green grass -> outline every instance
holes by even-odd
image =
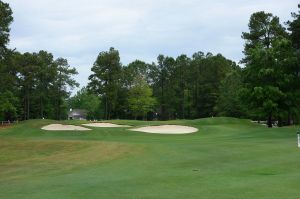
[[[247,198],[298,199],[300,192],[300,150],[296,146],[296,127],[275,128],[271,129],[252,123],[248,120],[242,120],[231,118],[209,118],[196,120],[184,120],[161,122],[150,122],[115,120],[114,123],[136,126],[167,124],[177,124],[193,126],[199,129],[198,133],[182,135],[167,135],[149,134],[129,131],[125,128],[95,128],[91,131],[86,132],[71,132],[61,131],[55,132],[44,131],[39,128],[47,124],[59,122],[48,120],[33,120],[20,123],[9,128],[0,129],[0,198],[42,199],[47,198],[135,198],[202,198],[206,199]],[[81,124],[83,121],[63,121],[64,124]]]

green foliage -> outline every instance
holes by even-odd
[[[240,92],[243,86],[242,81],[242,77],[241,70],[233,70],[233,71],[227,74],[223,81],[221,81],[221,82],[219,90],[220,94],[215,107],[215,111],[218,115],[219,116],[226,116],[235,117],[239,118],[248,116],[247,115],[247,110],[244,106],[243,103],[240,98]]]
[[[91,70],[93,74],[89,76],[89,83],[88,88],[98,95],[102,96],[103,104],[104,104],[105,116],[106,119],[110,119],[112,117],[117,117],[117,110],[116,110],[118,102],[118,97],[121,87],[121,74],[122,70],[120,61],[119,52],[113,48],[109,48],[111,49],[107,52],[100,52]]]
[[[245,41],[246,42],[245,46],[245,50],[244,52],[247,56],[247,51],[252,48],[253,48],[257,45],[261,45],[267,48],[269,48],[272,44],[273,40],[279,37],[280,36],[287,36],[287,33],[285,32],[285,28],[280,24],[279,19],[277,16],[272,16],[274,15],[270,13],[266,13],[263,11],[259,12],[257,12],[252,14],[250,18],[250,21],[248,25],[249,29],[249,33],[245,32],[242,33],[242,37]]]
[[[175,65],[175,60],[171,57],[166,57],[162,55],[159,55],[157,59],[157,64],[154,63],[149,66],[150,68],[149,78],[150,78],[151,85],[153,89],[153,93],[158,102],[157,112],[159,113],[160,117],[160,119],[165,120],[173,116],[174,112],[172,108],[173,103],[172,101],[174,96],[174,92],[172,83],[171,79],[172,79],[173,72]]]
[[[197,80],[198,85],[194,86],[197,90],[197,97],[196,106],[198,110],[196,117],[200,117],[215,116],[216,112],[214,111],[214,107],[216,106],[219,95],[219,90],[221,83],[229,72],[230,72],[236,67],[237,67],[235,63],[227,59],[220,54],[215,56],[209,53],[204,57],[200,58],[196,56],[194,57],[195,64],[199,71],[198,76],[200,77],[195,77],[198,81]]]
[[[7,91],[0,94],[0,121],[5,121],[9,120],[12,121],[16,119],[17,119],[17,106],[19,102],[17,97],[15,97],[13,93],[9,91]]]
[[[97,119],[101,119],[102,117],[101,101],[99,97],[96,95],[90,92],[84,87],[84,88],[77,92],[77,94],[70,98],[68,103],[69,108],[76,109],[83,109],[87,110],[87,119],[91,119],[92,120]]]
[[[292,44],[285,36],[287,34],[279,23],[279,19],[271,14],[262,12],[252,14],[249,25],[250,33],[243,33],[243,37],[246,41],[245,51],[244,52],[246,56],[244,60],[246,64],[243,74],[244,82],[243,99],[249,106],[251,108],[256,110],[257,115],[269,118],[268,119],[268,126],[271,127],[273,118],[277,117],[280,122],[285,114],[288,115],[288,125],[290,122],[290,117],[292,113],[299,108],[296,95],[299,91],[299,73],[300,69],[296,51],[293,49]]]
[[[6,58],[4,63],[0,69],[1,73],[1,77],[0,82],[1,82],[0,91],[4,92],[8,91],[18,98],[19,103],[17,107],[18,117],[20,119],[47,118],[58,119],[66,119],[66,109],[67,109],[65,101],[69,96],[67,89],[78,85],[72,76],[78,73],[76,70],[68,65],[67,60],[60,58],[54,60],[52,54],[45,51],[41,51],[37,53],[26,53],[22,54],[17,52],[11,52],[9,57]]]
[[[290,33],[290,37],[294,47],[299,50],[300,50],[300,11],[297,12],[299,13],[292,13],[292,17],[295,19],[293,21],[289,21],[287,22],[288,26],[288,30],[292,33]],[[300,3],[298,6],[299,10],[300,8]]]
[[[57,119],[61,119],[66,118],[67,114],[66,107],[67,109],[66,100],[69,98],[70,94],[67,90],[66,88],[71,88],[78,87],[79,85],[73,77],[74,75],[78,74],[78,73],[75,68],[71,68],[66,59],[62,58],[59,58],[54,61],[54,63],[56,70],[56,74],[53,85],[54,85],[54,90],[53,94],[55,97],[55,118]]]
[[[123,78],[122,76],[123,82],[125,87],[130,88],[134,83],[137,77],[143,77],[141,78],[147,79],[147,76],[148,64],[145,63],[145,62],[138,60],[136,60],[128,64],[128,66],[123,67]]]
[[[219,54],[197,52],[190,57],[184,54],[174,57],[159,55],[156,63],[149,64],[137,59],[126,66],[121,65],[119,52],[113,48],[99,53],[93,65],[87,88],[80,91],[68,101],[75,108],[83,108],[89,111],[88,119],[100,118],[104,119],[117,118],[137,118],[146,117],[153,120],[153,113],[158,113],[158,118],[162,120],[174,119],[197,118],[216,116],[250,117],[257,119],[268,119],[270,127],[272,120],[277,120],[281,124],[288,124],[300,117],[300,99],[299,18],[299,13],[292,13],[294,20],[287,23],[289,32],[280,24],[279,18],[270,13],[260,12],[252,13],[248,26],[250,32],[243,32],[242,37],[245,41],[244,58],[241,62],[245,64],[244,70],[234,62]],[[5,103],[14,118],[16,113],[19,119],[47,118],[60,119],[66,118],[68,105],[67,101],[70,97],[70,90],[78,85],[73,76],[77,74],[76,70],[69,65],[66,59],[62,58],[55,59],[51,53],[42,50],[36,53],[20,53],[6,48],[9,38],[10,25],[13,19],[9,5],[0,1],[0,95],[11,93],[13,97],[8,97],[9,103]],[[14,105],[14,96],[19,103],[13,107],[8,104]]]
[[[152,96],[152,90],[147,83],[142,77],[141,77],[134,79],[134,84],[129,90],[128,102],[130,110],[136,119],[139,116],[144,118],[145,119],[148,112],[152,111],[156,101]]]
[[[0,60],[3,60],[4,56],[3,56],[6,52],[7,49],[6,46],[7,45],[9,41],[9,37],[10,27],[9,27],[13,20],[12,11],[8,3],[4,3],[4,2],[0,0]]]

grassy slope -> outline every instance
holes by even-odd
[[[0,129],[0,198],[145,198],[269,198],[299,198],[300,167],[300,151],[296,146],[295,127],[268,129],[262,126],[251,123],[247,120],[241,120],[230,118],[208,118],[210,119],[170,121],[166,122],[113,121],[122,124],[130,124],[134,126],[165,124],[183,124],[198,127],[199,133],[184,135],[161,135],[132,132],[122,128],[95,128],[88,132],[48,132],[40,130],[41,126],[55,121],[47,120],[31,120],[7,129]],[[80,120],[70,122],[80,124]]]

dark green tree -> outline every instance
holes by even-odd
[[[53,91],[54,99],[56,100],[52,100],[55,102],[54,106],[55,114],[55,118],[60,120],[66,117],[67,104],[65,103],[69,97],[70,95],[70,91],[69,93],[68,88],[72,89],[79,86],[79,85],[73,77],[74,75],[78,74],[77,70],[69,65],[67,60],[63,58],[59,58],[54,61],[54,65],[56,68],[56,74],[55,79],[53,85]]]
[[[204,57],[195,57],[197,60],[193,60],[193,64],[196,71],[195,75],[196,73],[200,74],[198,78],[194,77],[197,81],[197,85],[193,86],[196,90],[192,92],[195,96],[192,104],[193,107],[197,107],[197,111],[194,117],[209,117],[217,115],[214,109],[215,105],[216,106],[219,95],[219,91],[220,85],[222,81],[231,70],[235,67],[235,63],[227,59],[220,54],[215,56],[209,53]]]
[[[297,12],[299,13],[292,13],[292,17],[295,19],[292,21],[287,21],[288,29],[290,32],[290,38],[292,42],[294,47],[299,51],[300,51],[300,11]],[[300,9],[300,4],[298,4],[298,8]]]
[[[178,117],[182,119],[183,119],[187,116],[186,113],[189,113],[186,110],[189,106],[187,95],[187,92],[188,94],[190,88],[188,87],[189,81],[189,72],[192,68],[190,66],[191,60],[185,55],[181,55],[176,58],[175,68],[174,71],[174,77],[171,79],[173,83],[172,84],[176,94],[175,101],[174,99],[176,106],[176,113],[178,113]]]
[[[51,87],[50,82],[54,82],[56,73],[56,68],[53,62],[53,56],[52,54],[45,51],[40,51],[40,52],[36,54],[34,52],[34,56],[36,56],[37,61],[36,63],[37,65],[35,77],[35,86],[34,93],[37,93],[34,95],[36,98],[35,100],[36,112],[40,114],[36,117],[40,118],[49,117],[46,112],[47,112],[46,108],[47,104],[50,104],[53,99],[49,99],[49,95],[51,94],[51,90],[50,92]]]
[[[0,120],[11,120],[17,118],[17,102],[18,100],[15,93],[17,80],[16,76],[17,70],[12,63],[11,56],[13,52],[6,48],[9,41],[10,25],[13,20],[12,11],[9,5],[0,0],[0,105]]]
[[[162,55],[159,55],[157,59],[158,63],[154,65],[154,63],[149,66],[150,68],[149,78],[154,92],[153,91],[154,96],[157,100],[159,105],[158,110],[160,119],[165,120],[169,119],[174,117],[175,110],[175,106],[172,106],[175,94],[174,88],[170,81],[174,72],[175,65],[175,61],[174,58],[170,57],[166,57]]]
[[[238,118],[247,116],[247,111],[242,102],[239,96],[239,92],[243,87],[241,72],[241,68],[237,70],[233,70],[232,72],[227,73],[226,77],[222,80],[220,86],[219,91],[219,95],[216,106],[215,107],[215,112],[216,112],[218,116],[236,117]]]
[[[128,100],[129,108],[136,120],[139,116],[145,119],[148,112],[153,111],[154,106],[156,101],[155,102],[155,98],[152,97],[152,90],[145,80],[142,76],[137,76],[134,81],[132,86],[129,90]]]
[[[4,2],[0,0],[0,60],[3,60],[5,56],[7,49],[7,45],[9,41],[10,24],[11,24],[13,20],[12,11],[8,3],[4,3]]]
[[[96,95],[88,91],[87,88],[83,87],[82,89],[77,92],[74,96],[69,99],[68,104],[69,108],[76,109],[85,109],[87,112],[87,119],[93,120],[96,119],[101,119],[102,113],[103,112],[101,108],[101,102],[100,98]]]
[[[283,108],[288,102],[291,104],[292,95],[288,95],[288,93],[295,93],[296,89],[295,81],[298,71],[296,66],[297,59],[287,38],[287,34],[282,26],[279,22],[279,18],[269,13],[260,12],[252,14],[249,24],[250,33],[243,33],[242,37],[246,40],[245,51],[245,57],[244,61],[246,65],[243,76],[244,78],[245,88],[243,91],[244,101],[248,103],[251,108],[255,111],[257,116],[267,117],[267,122],[269,127],[272,127],[272,120],[276,117],[280,118]]]
[[[38,62],[36,54],[26,53],[25,52],[22,56],[21,53],[17,58],[17,62],[19,69],[19,84],[21,88],[20,91],[20,98],[22,101],[23,106],[22,111],[23,115],[22,119],[28,120],[27,119],[35,118],[35,113],[34,115],[33,106],[35,105],[34,100],[35,97],[34,92],[35,87],[36,83],[36,74],[38,67]]]
[[[122,67],[120,61],[119,52],[113,48],[109,48],[111,49],[107,52],[101,52],[98,56],[91,70],[93,73],[89,77],[90,82],[89,83],[88,88],[98,95],[102,97],[104,105],[105,118],[108,119],[118,117],[117,113],[118,98],[118,94],[120,93],[122,73]]]
[[[272,16],[274,15],[270,13],[266,13],[263,11],[259,12],[257,12],[252,14],[250,18],[250,21],[248,25],[249,29],[249,32],[244,32],[242,33],[242,37],[245,41],[245,48],[244,52],[247,56],[247,51],[252,48],[259,44],[266,48],[270,48],[273,40],[279,37],[280,36],[286,37],[288,35],[287,34],[284,27],[280,24],[279,19],[277,16]]]
[[[243,91],[244,97],[244,101],[248,103],[252,109],[255,109],[258,115],[267,117],[267,121],[268,127],[272,127],[272,121],[275,117],[280,118],[285,111],[289,115],[294,108],[298,106],[295,102],[295,94],[299,88],[296,82],[299,82],[297,73],[300,71],[297,68],[297,58],[294,52],[290,41],[284,38],[278,38],[277,40],[273,40],[271,48],[265,48],[261,45],[257,45],[256,47],[249,50],[249,60],[252,60],[247,65],[244,71],[244,78],[245,88]]]
[[[14,95],[12,92],[8,91],[5,92],[1,92],[0,95],[0,121],[5,121],[7,120],[12,121],[17,119],[17,106],[19,103],[18,98],[14,96]]]

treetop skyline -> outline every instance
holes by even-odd
[[[157,54],[163,54],[174,57],[183,53],[189,56],[198,51],[211,52],[215,54],[219,53],[232,60],[239,62],[243,57],[242,53],[244,42],[240,34],[248,30],[247,24],[251,14],[258,11],[263,11],[272,13],[280,18],[281,23],[292,19],[290,13],[294,11],[299,1],[295,0],[283,1],[277,1],[275,5],[272,0],[243,2],[235,0],[223,1],[198,1],[192,0],[187,2],[166,0],[162,1],[133,1],[127,2],[116,0],[110,1],[82,0],[68,1],[64,0],[60,1],[52,0],[40,1],[30,0],[26,1],[10,0],[9,3],[14,13],[14,21],[11,27],[10,48],[16,48],[21,52],[37,52],[42,49],[52,52],[55,57],[66,57],[71,65],[75,66],[79,74],[77,78],[81,86],[87,85],[87,78],[91,74],[90,70],[99,52],[107,50],[112,46],[119,50],[122,64],[127,64],[137,59],[151,63],[156,62]]]

